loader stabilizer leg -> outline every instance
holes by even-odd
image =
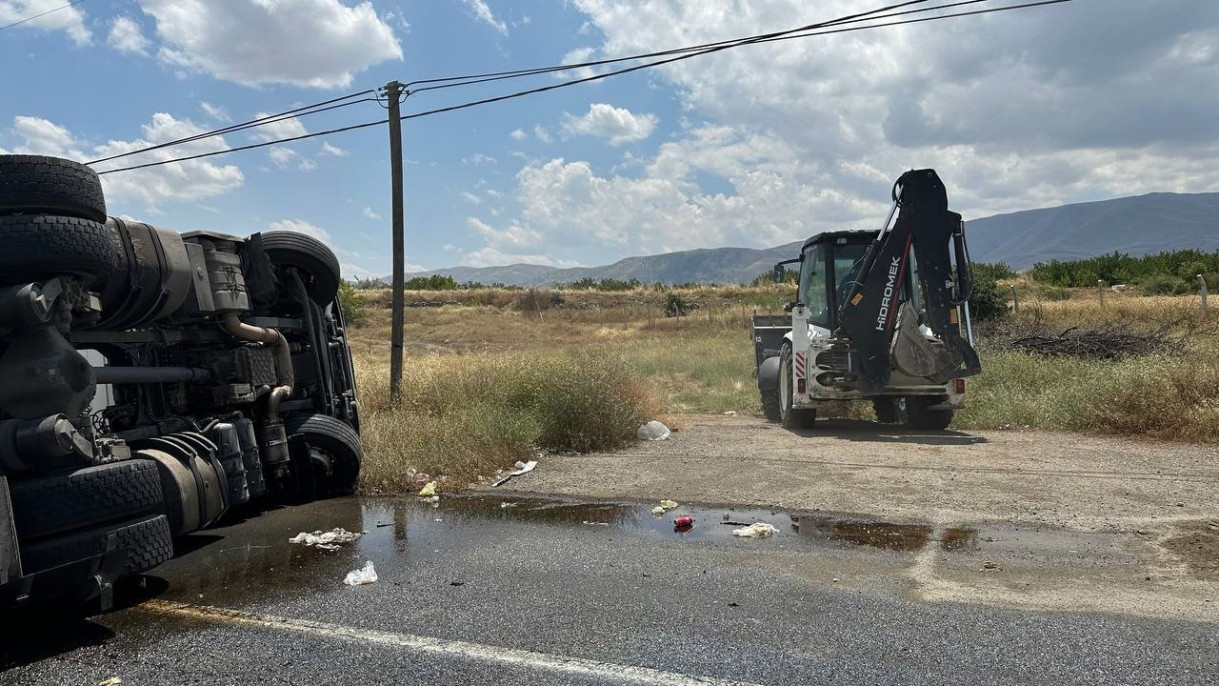
[[[954,280],[949,244],[961,229],[961,216],[949,211],[944,185],[933,170],[916,170],[904,173],[895,184],[894,200],[899,211],[891,229],[884,227],[865,255],[856,281],[840,306],[841,333],[850,339],[858,369],[859,389],[866,393],[876,393],[887,385],[890,377],[893,336],[912,247],[922,285],[925,323],[944,344],[934,352],[935,366],[930,378],[939,383],[976,373],[979,367],[977,355],[960,334],[955,297],[960,294],[959,281]]]

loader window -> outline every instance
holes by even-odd
[[[806,305],[809,311],[809,322],[825,328],[829,328],[829,314],[827,284],[827,273],[824,246],[817,244],[808,248],[803,255],[798,301]]]

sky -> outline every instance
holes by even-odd
[[[935,167],[947,184],[951,207],[969,217],[1158,191],[1219,192],[1219,3],[1196,0],[1076,0],[1041,8],[749,46],[570,88],[403,122],[407,271],[520,263],[592,267],[636,255],[725,246],[772,247],[829,228],[876,227],[885,214],[892,182],[905,169]],[[233,0],[89,0],[0,32],[0,152],[47,154],[88,161],[400,81],[573,63],[788,29],[880,7],[879,0]],[[269,230],[300,230],[328,242],[351,278],[390,272],[390,178],[387,128],[376,127],[102,177],[110,213],[184,231],[206,229],[240,235]],[[384,119],[382,103],[368,102],[97,165],[99,170],[205,152]],[[408,114],[590,75],[588,71],[410,94],[401,107]],[[0,0],[0,27],[65,4],[65,0]],[[1013,5],[1016,0],[988,0],[975,6]]]

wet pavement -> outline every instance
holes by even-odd
[[[264,512],[185,539],[178,556],[124,597],[127,608],[83,620],[28,613],[5,619],[0,630],[0,684],[99,683],[112,676],[132,684],[347,683],[966,684],[993,683],[1213,683],[1219,671],[1219,594],[1213,581],[1167,564],[1153,536],[881,521],[838,513],[679,507],[658,517],[649,513],[655,503],[580,502],[514,495],[447,497],[435,506],[412,498],[347,498]],[[337,528],[365,533],[359,540],[330,552],[287,543],[295,533]],[[373,561],[380,579],[372,585],[346,588],[340,580],[367,561]],[[735,527],[766,521],[779,531],[765,540],[733,537]],[[689,530],[675,531],[678,515],[695,518]]]

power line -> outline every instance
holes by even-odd
[[[1040,0],[1015,5],[882,23],[801,33],[762,37],[741,42],[723,45],[623,69],[537,88],[401,116],[402,120],[420,118],[517,98],[585,83],[675,62],[743,45],[858,31],[911,24],[1066,3],[1074,0]],[[286,143],[385,124],[385,120],[375,121],[266,142],[99,172],[100,175],[153,167]],[[953,5],[972,4],[971,0]],[[927,8],[928,12],[943,7]],[[836,22],[825,22],[830,25]]]
[[[371,89],[355,93],[270,115],[171,141],[90,161],[84,164],[90,165],[196,141],[205,138],[227,134],[278,122],[295,117],[307,116],[363,102],[374,100],[376,98],[367,98],[356,100],[350,100],[362,95],[374,94],[376,90]]]
[[[402,119],[412,119],[465,109],[487,104],[504,101],[594,81],[680,61],[744,45],[851,32],[991,13],[1065,3],[1074,0],[1040,0],[1016,5],[890,22],[767,37],[719,46],[622,69],[546,86],[406,115]],[[951,6],[969,4],[985,0],[967,0],[967,1],[924,10],[929,11]],[[896,15],[884,15],[876,18]],[[830,26],[834,22],[825,22]]]
[[[4,26],[0,26],[0,31],[15,27],[61,10],[69,8],[82,3],[86,0],[74,0],[73,2],[57,7],[9,24]]]
[[[99,176],[108,174],[159,166],[172,163],[192,160],[286,143],[386,124],[388,120],[380,120],[371,122],[315,132],[297,136],[221,150],[125,167],[97,172]]]
[[[897,4],[836,19],[787,30],[690,46],[628,56],[553,66],[478,74],[455,77],[446,77],[418,80],[406,83],[406,87],[419,84],[440,83],[445,85],[432,86],[411,91],[416,92],[440,89],[511,78],[579,69],[682,53],[695,52],[715,47],[780,36],[830,25],[875,19],[874,15],[907,6],[924,3],[930,0],[909,0]],[[930,11],[937,8],[927,8],[922,10],[912,10],[907,12]],[[971,0],[971,2],[984,2],[989,0]],[[885,16],[898,16],[894,14]]]

